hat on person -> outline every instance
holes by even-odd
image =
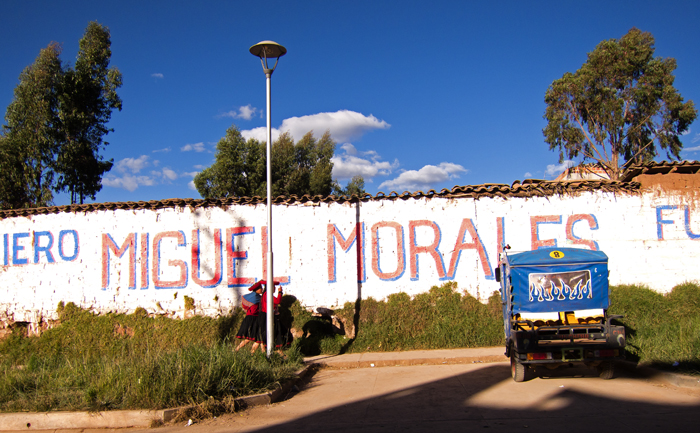
[[[253,291],[255,291],[259,289],[264,289],[263,284],[264,286],[265,282],[264,280],[261,280],[257,282],[250,286],[248,290],[252,292]]]

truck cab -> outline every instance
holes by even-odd
[[[525,381],[531,370],[538,366],[552,369],[564,365],[580,363],[597,368],[603,379],[613,378],[615,361],[624,358],[625,336],[624,326],[613,325],[610,321],[623,317],[607,315],[609,305],[608,258],[604,252],[573,248],[548,248],[516,253],[509,252],[510,246],[505,246],[499,257],[499,266],[496,270],[496,279],[500,284],[506,345],[505,355],[510,358],[512,378],[517,382]]]

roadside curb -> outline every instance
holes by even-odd
[[[488,356],[464,357],[454,357],[436,358],[432,357],[405,359],[387,359],[346,361],[338,360],[317,360],[309,361],[310,365],[315,365],[325,369],[342,369],[365,368],[401,366],[430,365],[453,364],[482,363],[502,362],[508,359],[501,355],[490,355]]]
[[[440,350],[405,352],[382,352],[351,354],[339,356],[320,356],[304,359],[305,366],[295,373],[295,377],[273,390],[264,393],[236,398],[235,403],[236,407],[242,409],[275,403],[288,395],[292,389],[314,369],[345,369],[426,365],[485,363],[506,362],[507,358],[502,353],[502,348],[489,348],[469,349],[469,354],[452,350]],[[182,407],[151,411],[137,410],[94,412],[0,413],[0,431],[63,430],[124,428],[141,428],[172,421],[180,413],[196,406],[184,406]],[[671,372],[664,372],[628,361],[619,361],[616,365],[638,377],[651,381],[686,388],[700,388],[700,378]]]
[[[305,358],[305,363],[318,365],[320,368],[335,369],[369,368],[378,367],[401,366],[483,363],[499,362],[507,360],[501,347],[482,347],[480,348],[446,349],[402,351],[398,352],[368,352],[337,355],[323,355]]]
[[[305,359],[305,362],[310,365],[316,365],[320,368],[334,369],[371,368],[377,367],[452,364],[482,363],[503,362],[509,360],[501,353],[496,355],[491,348],[477,349],[486,352],[479,355],[460,355],[456,356],[450,355],[450,351],[433,350],[435,351],[426,351],[429,356],[405,356],[406,352],[381,352],[353,354],[338,356],[319,356]],[[696,377],[677,373],[661,371],[648,366],[640,365],[630,361],[618,361],[616,365],[625,370],[637,376],[651,381],[684,388],[700,388],[700,377]],[[499,351],[503,350],[499,347]]]
[[[295,373],[296,377],[286,382],[276,389],[264,393],[240,397],[234,400],[236,408],[244,409],[256,406],[264,405],[268,405],[280,400],[283,396],[287,395],[296,384],[305,377],[308,372],[313,366],[307,365]],[[193,406],[185,406],[181,407],[162,410],[162,416],[156,420],[165,423],[169,422],[176,418],[180,412],[195,407]]]
[[[41,413],[33,412],[11,413],[0,413],[0,431],[60,430],[126,428],[150,427],[155,424],[171,422],[180,412],[195,406],[184,406],[182,407],[159,410],[132,410],[89,412],[49,412]],[[235,398],[235,406],[243,409],[260,405],[268,405],[277,401],[289,393],[298,382],[305,377],[313,365],[307,365],[295,373],[295,377],[273,390],[265,393]]]
[[[653,381],[684,388],[700,388],[700,377],[696,377],[677,373],[663,371],[642,365],[641,366],[631,361],[618,361],[616,365],[627,371],[631,372],[640,377]]]

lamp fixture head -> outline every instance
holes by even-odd
[[[285,47],[273,41],[266,40],[268,41],[262,41],[250,47],[249,52],[255,56],[260,58],[265,74],[272,74],[272,73],[276,67],[280,57],[286,54],[287,51]],[[268,67],[268,60],[273,58],[275,59],[275,65],[271,68]]]

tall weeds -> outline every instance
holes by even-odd
[[[405,293],[391,294],[386,301],[378,301],[370,297],[355,303],[346,303],[343,308],[335,311],[335,315],[341,318],[347,332],[355,337],[350,339],[335,333],[330,321],[310,316],[303,325],[304,335],[298,344],[301,350],[307,355],[377,351],[389,351],[493,346],[503,344],[504,340],[500,297],[495,293],[485,305],[469,294],[457,292],[457,283],[449,282],[439,286],[434,286],[426,293],[419,294],[412,298]]]
[[[285,297],[282,304],[282,323],[302,332],[287,353],[287,361],[277,357],[268,360],[261,352],[252,357],[247,351],[233,352],[233,337],[242,319],[242,312],[216,319],[198,316],[184,320],[149,318],[142,308],[130,315],[117,314],[95,315],[72,304],[59,305],[60,325],[43,333],[40,337],[27,337],[20,328],[0,342],[0,411],[94,410],[140,408],[154,409],[206,402],[226,402],[235,397],[265,390],[292,376],[301,364],[303,355],[468,347],[501,346],[504,342],[500,295],[496,292],[485,305],[467,293],[460,293],[455,283],[449,282],[412,297],[404,293],[391,294],[385,302],[367,298],[334,311],[349,336],[342,335],[330,319],[312,315],[292,297]],[[642,363],[700,375],[700,286],[688,283],[676,287],[666,296],[641,286],[611,286],[611,314],[625,315],[621,321],[627,329],[628,357]]]
[[[131,315],[110,314],[97,316],[69,304],[59,308],[61,325],[47,331],[39,337],[26,337],[19,329],[0,343],[0,411],[95,410],[147,408],[152,409],[171,407],[255,393],[272,388],[275,384],[292,377],[300,365],[300,356],[290,352],[290,362],[276,357],[269,361],[262,353],[252,357],[248,351],[234,352],[229,336],[237,330],[239,318],[235,316],[217,319],[200,317],[184,320],[174,320],[163,318],[148,318],[143,310]]]
[[[665,296],[642,286],[625,285],[612,288],[610,313],[623,315],[621,322],[625,325],[627,337],[627,351],[630,358],[643,364],[695,374],[700,374],[700,286],[693,283],[686,283],[675,287]]]

